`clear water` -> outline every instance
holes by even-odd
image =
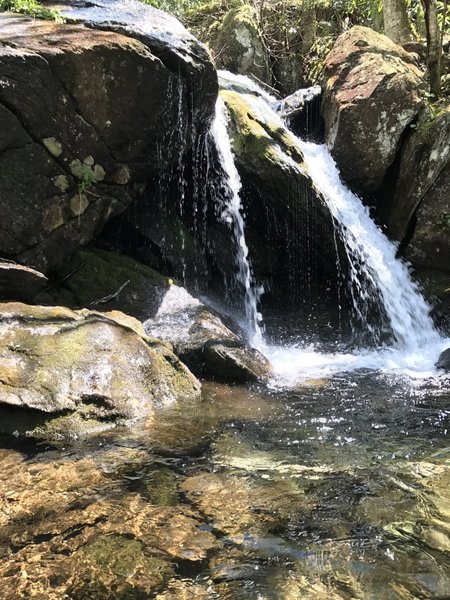
[[[52,448],[11,445],[9,439],[1,439],[0,573],[3,598],[69,598],[97,600],[191,598],[218,600],[354,600],[447,599],[450,588],[450,527],[449,380],[444,378],[414,382],[368,372],[355,372],[309,381],[290,389],[274,390],[205,384],[203,402],[166,412],[157,421]]]

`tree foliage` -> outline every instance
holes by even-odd
[[[0,0],[0,11],[9,11],[30,16],[37,18],[51,20],[59,22],[64,21],[58,11],[44,7],[38,0]]]

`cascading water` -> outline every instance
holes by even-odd
[[[230,141],[227,130],[227,122],[226,109],[222,99],[218,98],[216,105],[215,117],[211,131],[213,139],[224,174],[224,186],[228,193],[223,197],[219,198],[222,219],[230,226],[235,240],[235,246],[236,252],[235,261],[237,269],[236,277],[238,284],[242,285],[244,296],[244,308],[245,316],[244,327],[251,345],[258,347],[262,345],[262,333],[259,323],[261,317],[258,311],[258,304],[262,289],[255,285],[248,256],[248,248],[245,238],[245,229],[240,196],[241,181],[235,165]]]
[[[325,146],[302,141],[287,130],[284,124],[268,103],[262,90],[260,94],[245,93],[245,100],[263,121],[277,123],[304,156],[305,164],[301,167],[288,156],[283,157],[298,169],[305,168],[312,179],[316,189],[325,201],[333,218],[349,259],[352,282],[355,292],[353,296],[356,312],[376,339],[377,331],[367,322],[366,307],[368,301],[378,303],[386,315],[394,342],[391,346],[384,346],[374,351],[360,349],[352,354],[322,354],[313,347],[290,346],[266,346],[264,350],[283,379],[291,382],[303,373],[308,376],[362,368],[393,370],[399,369],[411,375],[432,373],[437,356],[450,343],[439,335],[430,316],[430,309],[410,276],[407,265],[396,258],[396,246],[386,238],[370,217],[368,210],[361,202],[341,181],[337,167]]]

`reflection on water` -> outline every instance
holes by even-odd
[[[155,425],[111,432],[82,442],[34,451],[5,444],[1,451],[0,573],[3,598],[74,599],[255,599],[385,599],[450,598],[450,460],[447,432],[450,412],[449,387],[444,378],[416,381],[370,372],[357,372],[301,382],[293,389],[239,388],[205,383],[203,403],[167,412]]]

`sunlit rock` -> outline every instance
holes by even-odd
[[[270,372],[269,364],[263,355],[256,350],[244,345],[236,334],[226,327],[218,317],[210,312],[203,303],[193,297],[185,289],[172,284],[167,291],[154,317],[145,321],[145,329],[149,335],[171,343],[177,356],[196,374],[215,377],[226,380],[242,382],[253,381],[267,377]]]
[[[200,393],[200,384],[168,347],[157,341],[149,339],[138,321],[119,312],[102,313],[86,310],[74,311],[60,307],[29,306],[17,303],[9,303],[0,306],[0,377],[2,421],[2,430],[20,433],[31,432],[54,436],[82,434],[86,430],[101,428],[153,414],[158,408],[198,397]]]
[[[322,112],[325,123],[326,142],[340,169],[343,179],[357,191],[372,192],[379,188],[388,169],[393,162],[402,136],[419,111],[423,102],[420,91],[424,88],[423,74],[415,64],[413,56],[384,36],[366,27],[356,26],[345,32],[337,40],[325,63],[325,84],[323,90]]]

